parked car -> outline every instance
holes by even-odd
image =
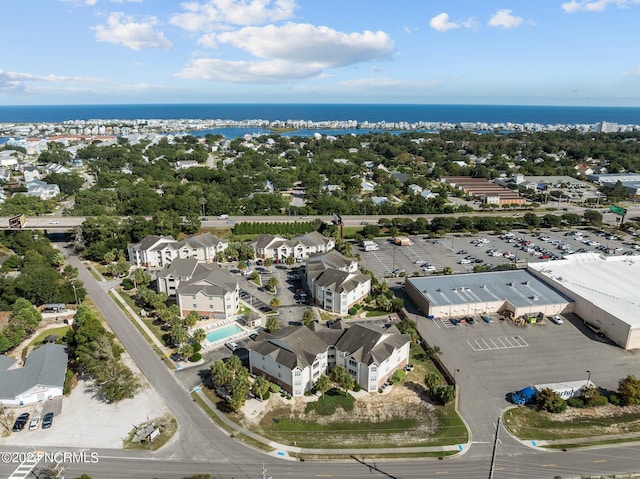
[[[556,315],[552,316],[551,315],[550,319],[553,323],[558,324],[558,325],[563,324],[563,320],[560,316]]]
[[[24,413],[19,416],[18,417],[14,423],[12,430],[14,432],[20,431],[24,428],[28,421],[30,416],[29,413]]]
[[[426,263],[428,264],[424,264],[422,267],[425,272],[435,272],[436,270],[435,266],[431,265],[433,264]]]
[[[237,343],[233,341],[228,341],[230,342],[225,343],[225,346],[232,351],[235,351],[238,347]]]
[[[474,324],[475,322],[474,318],[472,316],[468,316],[466,319],[466,322],[469,324]]]
[[[47,429],[51,427],[52,425],[54,414],[53,412],[49,412],[43,416],[42,425],[42,429]]]
[[[490,316],[486,315],[481,315],[481,319],[486,323],[493,323],[493,319]]]
[[[40,419],[41,419],[39,415],[33,417],[29,425],[29,430],[34,430],[38,428],[40,423]]]

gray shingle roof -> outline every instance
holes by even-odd
[[[15,359],[8,356],[2,355],[0,355],[0,371],[4,371],[8,369],[13,366],[16,362],[16,360]]]
[[[0,370],[0,399],[14,399],[20,394],[38,385],[63,388],[64,384],[68,355],[66,346],[51,344],[46,344],[31,352],[27,358],[24,367],[4,371]]]
[[[317,356],[327,350],[328,345],[321,340],[313,331],[306,327],[296,327],[278,330],[271,334],[263,332],[256,338],[256,344],[249,346],[252,350],[264,356],[270,355],[278,363],[290,369],[294,369],[298,367],[302,369],[312,364]]]
[[[235,291],[238,283],[237,279],[217,264],[206,264],[198,263],[191,278],[180,283],[177,289],[177,294],[194,294],[201,291],[210,296],[221,296],[231,291]]]
[[[371,325],[355,324],[346,330],[335,345],[336,350],[350,353],[356,360],[365,364],[369,365],[373,363],[380,364],[390,356],[395,349],[399,349],[410,341],[410,336],[405,334],[400,334],[395,326],[385,329]]]

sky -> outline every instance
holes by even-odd
[[[189,0],[2,0],[3,20],[0,30],[0,105],[187,103],[353,103],[640,106],[640,0]]]

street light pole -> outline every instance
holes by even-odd
[[[588,387],[590,386],[590,382],[591,372],[590,370],[587,370],[588,377],[586,386]]]

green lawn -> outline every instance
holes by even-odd
[[[320,415],[327,416],[333,415],[337,408],[341,408],[346,411],[352,411],[355,400],[350,394],[345,395],[344,391],[335,388],[328,391],[315,402],[311,402],[306,405],[306,412],[316,411],[315,412]]]
[[[65,337],[71,326],[66,325],[57,328],[44,330],[40,333],[31,341],[30,346],[37,346],[41,345],[44,339],[45,338],[50,335],[57,335],[61,339]]]
[[[581,438],[605,435],[609,433],[627,433],[640,432],[640,413],[628,411],[623,408],[618,408],[611,410],[617,414],[594,417],[590,415],[571,417],[565,420],[558,420],[559,416],[543,412],[527,407],[509,409],[503,416],[503,424],[512,434],[523,440],[556,440]]]

